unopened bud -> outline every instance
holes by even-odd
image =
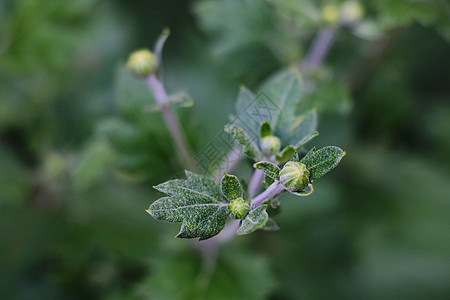
[[[364,10],[360,3],[356,1],[346,1],[348,2],[344,2],[341,8],[341,18],[342,22],[347,23],[353,23],[359,20],[363,17],[364,13]]]
[[[339,19],[339,8],[336,6],[332,4],[326,4],[322,9],[322,19],[327,23],[331,25],[334,25],[338,23]]]
[[[138,77],[145,77],[155,72],[157,68],[157,64],[155,55],[150,51],[146,49],[141,49],[143,50],[138,50],[132,53],[129,58],[127,65],[127,67],[132,74]]]
[[[281,142],[279,138],[278,137],[269,135],[261,139],[261,147],[262,151],[266,154],[274,154],[279,152],[281,147]]]
[[[228,206],[229,213],[238,219],[244,219],[246,215],[247,215],[249,210],[249,206],[247,202],[245,202],[242,198],[238,198],[231,201]]]
[[[309,182],[309,172],[306,167],[303,163],[290,161],[285,164],[285,165],[280,172],[280,182],[288,191],[293,192],[297,192],[301,191],[305,189]]]

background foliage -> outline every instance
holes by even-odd
[[[201,265],[199,253],[189,241],[173,239],[179,227],[154,221],[144,210],[159,196],[152,186],[184,173],[174,158],[172,144],[158,113],[142,111],[153,100],[145,86],[121,69],[129,52],[138,47],[151,47],[164,25],[173,30],[165,48],[163,77],[170,92],[188,91],[197,104],[192,108],[179,110],[182,124],[196,153],[218,136],[232,111],[240,83],[254,90],[271,73],[300,62],[317,31],[325,25],[320,13],[324,4],[340,5],[342,1],[280,0],[185,1],[3,0],[0,6],[0,299],[193,299],[299,299],[349,298],[390,299],[443,299],[450,294],[450,228],[449,224],[450,200],[450,105],[449,4],[444,1],[360,1],[366,14],[356,25],[341,29],[324,65],[309,76],[312,87],[301,106],[318,110],[320,136],[315,139],[318,148],[330,144],[339,145],[349,153],[339,167],[316,185],[316,192],[306,199],[284,196],[280,214],[274,218],[282,230],[239,237],[222,248],[213,271]],[[243,177],[250,175],[250,162],[236,171]]]

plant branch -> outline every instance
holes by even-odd
[[[277,181],[276,181],[271,185],[263,192],[251,200],[251,204],[257,207],[259,206],[266,200],[274,198],[278,196],[283,192],[285,191],[285,187],[282,185]]]
[[[248,190],[249,197],[251,198],[258,194],[261,189],[262,185],[262,181],[263,181],[265,176],[264,172],[261,171],[257,169],[256,168],[249,183]]]
[[[152,92],[155,98],[156,102],[161,108],[163,117],[167,127],[175,144],[177,148],[177,152],[179,155],[180,161],[184,164],[187,169],[194,171],[196,168],[194,163],[192,157],[189,147],[187,145],[186,139],[172,109],[168,103],[168,96],[160,80],[153,74],[147,77],[146,81],[148,86]]]
[[[327,27],[320,30],[313,41],[308,51],[304,60],[300,65],[300,69],[307,75],[315,71],[323,62],[325,58],[332,46],[337,34],[337,27]]]

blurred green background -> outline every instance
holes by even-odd
[[[312,197],[299,199],[286,196],[274,218],[282,229],[277,232],[261,232],[238,238],[222,247],[215,269],[209,278],[202,273],[200,256],[192,241],[174,239],[179,226],[153,220],[144,210],[160,196],[151,187],[173,177],[182,177],[183,170],[175,158],[175,149],[158,113],[143,111],[153,100],[145,85],[122,69],[129,53],[139,47],[151,48],[164,26],[172,30],[164,51],[164,80],[169,92],[189,92],[196,106],[177,111],[196,154],[219,135],[233,110],[234,100],[242,83],[254,90],[270,73],[300,63],[317,32],[326,25],[321,16],[321,9],[326,3],[340,7],[342,1],[287,0],[173,1],[117,0],[0,0],[0,299],[449,299],[450,290],[450,7],[447,1],[359,1],[365,11],[363,18],[340,31],[326,61],[309,79],[315,87],[306,94],[301,106],[315,107],[319,113],[319,136],[310,145],[338,145],[348,153],[338,168],[318,183]],[[244,160],[238,174],[249,176],[251,162]]]

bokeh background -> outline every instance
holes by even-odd
[[[320,135],[310,145],[338,145],[349,153],[337,168],[317,184],[314,195],[301,199],[285,197],[274,218],[282,229],[277,232],[260,232],[237,238],[222,247],[215,270],[207,277],[202,274],[201,257],[191,241],[174,239],[180,225],[154,221],[144,210],[160,196],[151,187],[170,178],[182,176],[183,168],[177,163],[175,151],[158,112],[143,111],[153,100],[145,86],[122,69],[130,52],[141,47],[151,48],[165,26],[172,30],[164,51],[164,81],[170,93],[185,91],[193,97],[196,106],[177,111],[195,153],[217,137],[233,110],[234,101],[241,84],[254,89],[273,72],[300,63],[317,32],[326,25],[321,12],[326,3],[341,7],[342,1],[284,0],[172,1],[127,0],[0,0],[0,299],[449,299],[450,290],[450,3],[441,0],[419,1],[398,0],[359,1],[365,12],[353,25],[341,29],[323,65],[309,77],[315,88],[306,93],[303,105],[318,109]],[[243,159],[239,175],[250,176],[251,163]]]

